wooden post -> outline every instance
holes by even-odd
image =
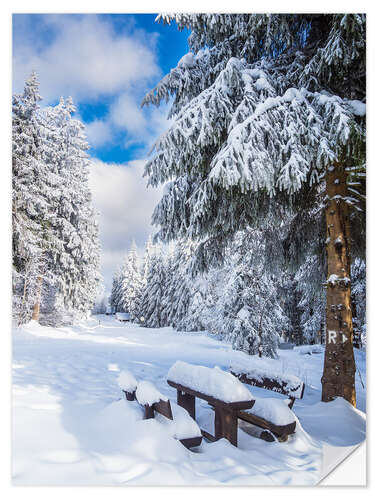
[[[193,396],[189,394],[184,393],[180,390],[178,388],[177,393],[177,404],[187,410],[190,416],[195,420],[195,396]]]
[[[328,271],[326,310],[326,342],[324,368],[322,379],[322,401],[330,401],[337,396],[343,397],[354,406],[356,405],[355,378],[355,364],[353,348],[353,333],[351,299],[350,258],[350,232],[349,209],[343,198],[348,196],[346,183],[347,175],[344,165],[336,163],[328,168],[326,174],[326,189],[327,193],[326,220],[327,238],[326,242]]]
[[[125,395],[127,400],[130,401],[134,401],[135,399],[136,390],[131,392],[123,390],[123,392]]]
[[[147,404],[145,404],[144,407],[144,419],[148,419],[156,417],[155,416],[153,407]]]
[[[237,446],[237,416],[236,412],[228,410],[222,407],[215,407],[215,439],[226,438],[232,445]]]

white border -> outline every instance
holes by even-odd
[[[61,2],[41,0],[35,0],[31,3],[25,0],[19,0],[11,2],[2,2],[0,9],[2,64],[3,74],[2,83],[1,158],[0,207],[2,244],[0,245],[2,270],[1,303],[2,328],[0,332],[1,344],[0,378],[2,385],[2,402],[10,403],[10,294],[10,186],[10,127],[11,115],[10,111],[11,93],[11,12],[60,12],[71,13],[88,12],[111,13],[122,12],[137,13],[178,11],[199,12],[340,12],[368,12],[368,55],[368,88],[373,89],[374,50],[372,20],[372,8],[367,1],[350,2],[343,0],[330,1],[316,0],[312,3],[292,1],[268,1],[256,2],[232,0],[230,2],[191,0],[185,4],[162,0],[155,2],[139,0],[135,3],[130,3],[125,0],[88,1],[68,0]],[[234,491],[229,491],[225,488],[216,488],[213,492],[204,487],[164,488],[143,488],[139,487],[113,488],[38,488],[16,488],[10,486],[10,405],[4,404],[0,413],[0,428],[2,432],[0,451],[0,487],[3,499],[23,498],[40,500],[52,497],[57,500],[61,498],[68,499],[87,497],[94,500],[108,495],[112,498],[134,498],[151,497],[155,499],[202,497],[214,495],[218,499],[234,495],[242,497],[252,495],[263,500],[264,494],[280,498],[307,497],[331,495],[332,488],[318,488],[320,489],[279,487],[276,492],[273,488],[249,488],[236,487]],[[328,485],[357,485],[361,484],[357,471],[366,469],[366,446],[361,446],[322,483]],[[372,99],[370,94],[368,111],[369,165],[373,156],[372,121]],[[368,294],[371,296],[374,275],[370,258],[368,258]],[[372,254],[373,233],[371,216],[368,228],[368,257]],[[339,496],[356,495],[352,488],[339,488]],[[368,214],[375,214],[373,198],[370,194],[368,198]],[[368,179],[369,192],[373,185],[373,176],[369,168]],[[362,497],[368,497],[372,488],[360,489]],[[371,413],[371,391],[368,391],[368,413]],[[368,307],[368,325],[372,325],[372,311]],[[368,335],[371,345],[371,333],[368,327]],[[369,374],[371,365],[369,361],[367,366]],[[374,385],[368,380],[370,387]],[[368,429],[368,437],[372,431]]]

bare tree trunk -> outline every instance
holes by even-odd
[[[37,278],[38,284],[38,289],[37,300],[33,308],[32,320],[39,321],[40,308],[41,296],[42,288],[43,278],[44,277],[40,276]]]
[[[350,260],[350,226],[348,206],[343,199],[347,196],[346,172],[343,165],[336,163],[326,171],[326,186],[327,198],[326,217],[327,239],[326,243],[327,251],[328,274],[327,285],[326,320],[326,342],[324,368],[322,379],[322,401],[330,401],[337,396],[342,396],[353,405],[356,406],[355,379],[355,364],[353,348],[353,332],[351,302]]]

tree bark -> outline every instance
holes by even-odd
[[[38,287],[37,300],[33,308],[32,320],[39,321],[40,309],[41,296],[42,288],[43,277],[39,276],[37,279],[38,283]]]
[[[350,263],[350,232],[349,209],[344,199],[348,195],[347,190],[345,166],[336,162],[335,164],[327,169],[326,176],[326,190],[327,194],[326,219],[327,238],[326,242],[328,271],[326,310],[326,342],[324,368],[322,379],[322,401],[330,401],[337,396],[343,397],[354,406],[356,405],[355,380],[355,362],[353,348],[353,331],[351,301]]]

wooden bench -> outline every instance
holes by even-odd
[[[160,399],[159,401],[152,404],[143,404],[138,401],[136,395],[136,390],[128,391],[121,389],[128,401],[137,401],[139,405],[143,407],[144,411],[144,419],[148,419],[155,418],[155,412],[160,414],[170,420],[174,420],[171,405],[170,400],[164,400]],[[179,440],[186,448],[190,448],[200,446],[202,439],[202,435],[196,436]]]
[[[144,409],[144,419],[154,418],[156,412],[173,421],[173,416],[171,408],[170,401],[159,400],[161,401],[156,402],[151,405],[147,404],[142,404],[137,401]],[[124,395],[128,401],[132,401],[136,400],[136,390],[130,392],[123,390]]]
[[[191,417],[195,420],[196,415],[195,408],[195,398],[203,399],[209,403],[214,408],[215,414],[215,436],[202,429],[201,430],[203,436],[210,441],[215,441],[222,438],[226,438],[232,445],[237,446],[238,422],[238,412],[241,410],[249,409],[254,405],[255,400],[235,402],[226,402],[183,385],[175,382],[171,380],[167,380],[168,384],[177,390],[177,404],[187,410]]]
[[[283,379],[279,376],[274,378],[268,375],[252,377],[245,373],[240,373],[237,371],[230,371],[242,382],[249,385],[273,391],[288,396],[289,400],[288,406],[291,411],[296,399],[302,399],[304,392],[305,384],[295,376],[292,384],[290,380]],[[250,411],[238,411],[238,418],[265,430],[257,436],[266,441],[275,441],[274,435],[281,442],[287,441],[288,437],[295,432],[296,425],[296,421],[283,425],[278,425],[255,414]],[[262,399],[258,398],[256,401],[259,406],[261,403]]]

